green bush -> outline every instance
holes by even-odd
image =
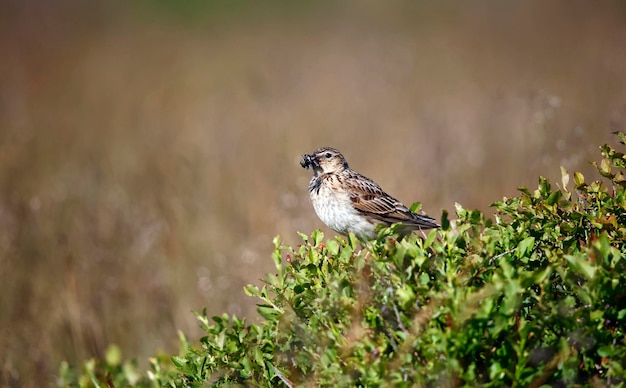
[[[277,273],[267,275],[263,287],[246,286],[245,293],[259,299],[258,311],[264,320],[256,325],[227,315],[209,318],[205,313],[197,315],[206,334],[194,347],[184,343],[184,351],[167,362],[152,359],[151,370],[141,375],[127,363],[91,360],[80,372],[63,365],[60,384],[98,385],[107,383],[164,386],[229,386],[234,384],[269,386],[464,386],[513,386],[626,385],[626,232],[625,155],[606,145],[601,147],[603,158],[597,169],[606,180],[587,183],[580,172],[571,176],[563,169],[561,187],[556,190],[542,177],[535,192],[521,187],[520,196],[495,203],[494,220],[487,219],[479,212],[456,206],[457,220],[451,222],[444,212],[441,229],[399,240],[393,228],[383,229],[376,240],[361,244],[353,235],[326,240],[319,230],[309,236],[302,234],[303,244],[296,248],[283,246],[277,237],[273,257]],[[619,133],[623,145],[626,135]]]

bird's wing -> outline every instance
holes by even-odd
[[[416,214],[412,212],[398,200],[385,193],[379,185],[370,179],[354,172],[344,183],[353,205],[358,211],[375,220],[388,224],[401,223],[423,229],[437,228],[439,225],[432,218]]]

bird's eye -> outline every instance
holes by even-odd
[[[328,159],[332,157],[332,154],[330,153],[326,153],[325,156],[327,159]]]

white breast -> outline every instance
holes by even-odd
[[[322,184],[318,192],[314,189],[310,194],[310,198],[316,213],[322,222],[335,231],[342,234],[347,234],[351,232],[358,236],[365,236],[371,238],[377,237],[374,231],[374,225],[372,224],[352,206],[351,200],[346,192],[341,190],[332,190],[326,185]]]

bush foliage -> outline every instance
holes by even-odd
[[[393,228],[382,229],[376,241],[360,242],[353,235],[325,240],[321,231],[301,235],[303,244],[295,248],[283,246],[278,238],[274,240],[276,272],[267,276],[262,287],[246,286],[245,293],[260,300],[258,310],[263,320],[256,325],[228,315],[217,317],[196,314],[206,335],[192,346],[184,339],[181,354],[169,360],[154,358],[148,372],[139,372],[133,362],[122,362],[114,351],[103,360],[90,360],[79,370],[62,365],[59,385],[218,386],[222,385],[303,386],[513,386],[626,385],[626,201],[624,169],[626,165],[625,155],[606,145],[601,148],[603,159],[596,167],[604,180],[587,182],[580,172],[570,175],[562,168],[562,182],[556,189],[542,177],[536,190],[520,189],[520,196],[494,203],[494,219],[486,219],[483,214],[456,206],[457,219],[451,222],[444,211],[441,229],[400,239]],[[618,133],[623,145],[626,135]]]

